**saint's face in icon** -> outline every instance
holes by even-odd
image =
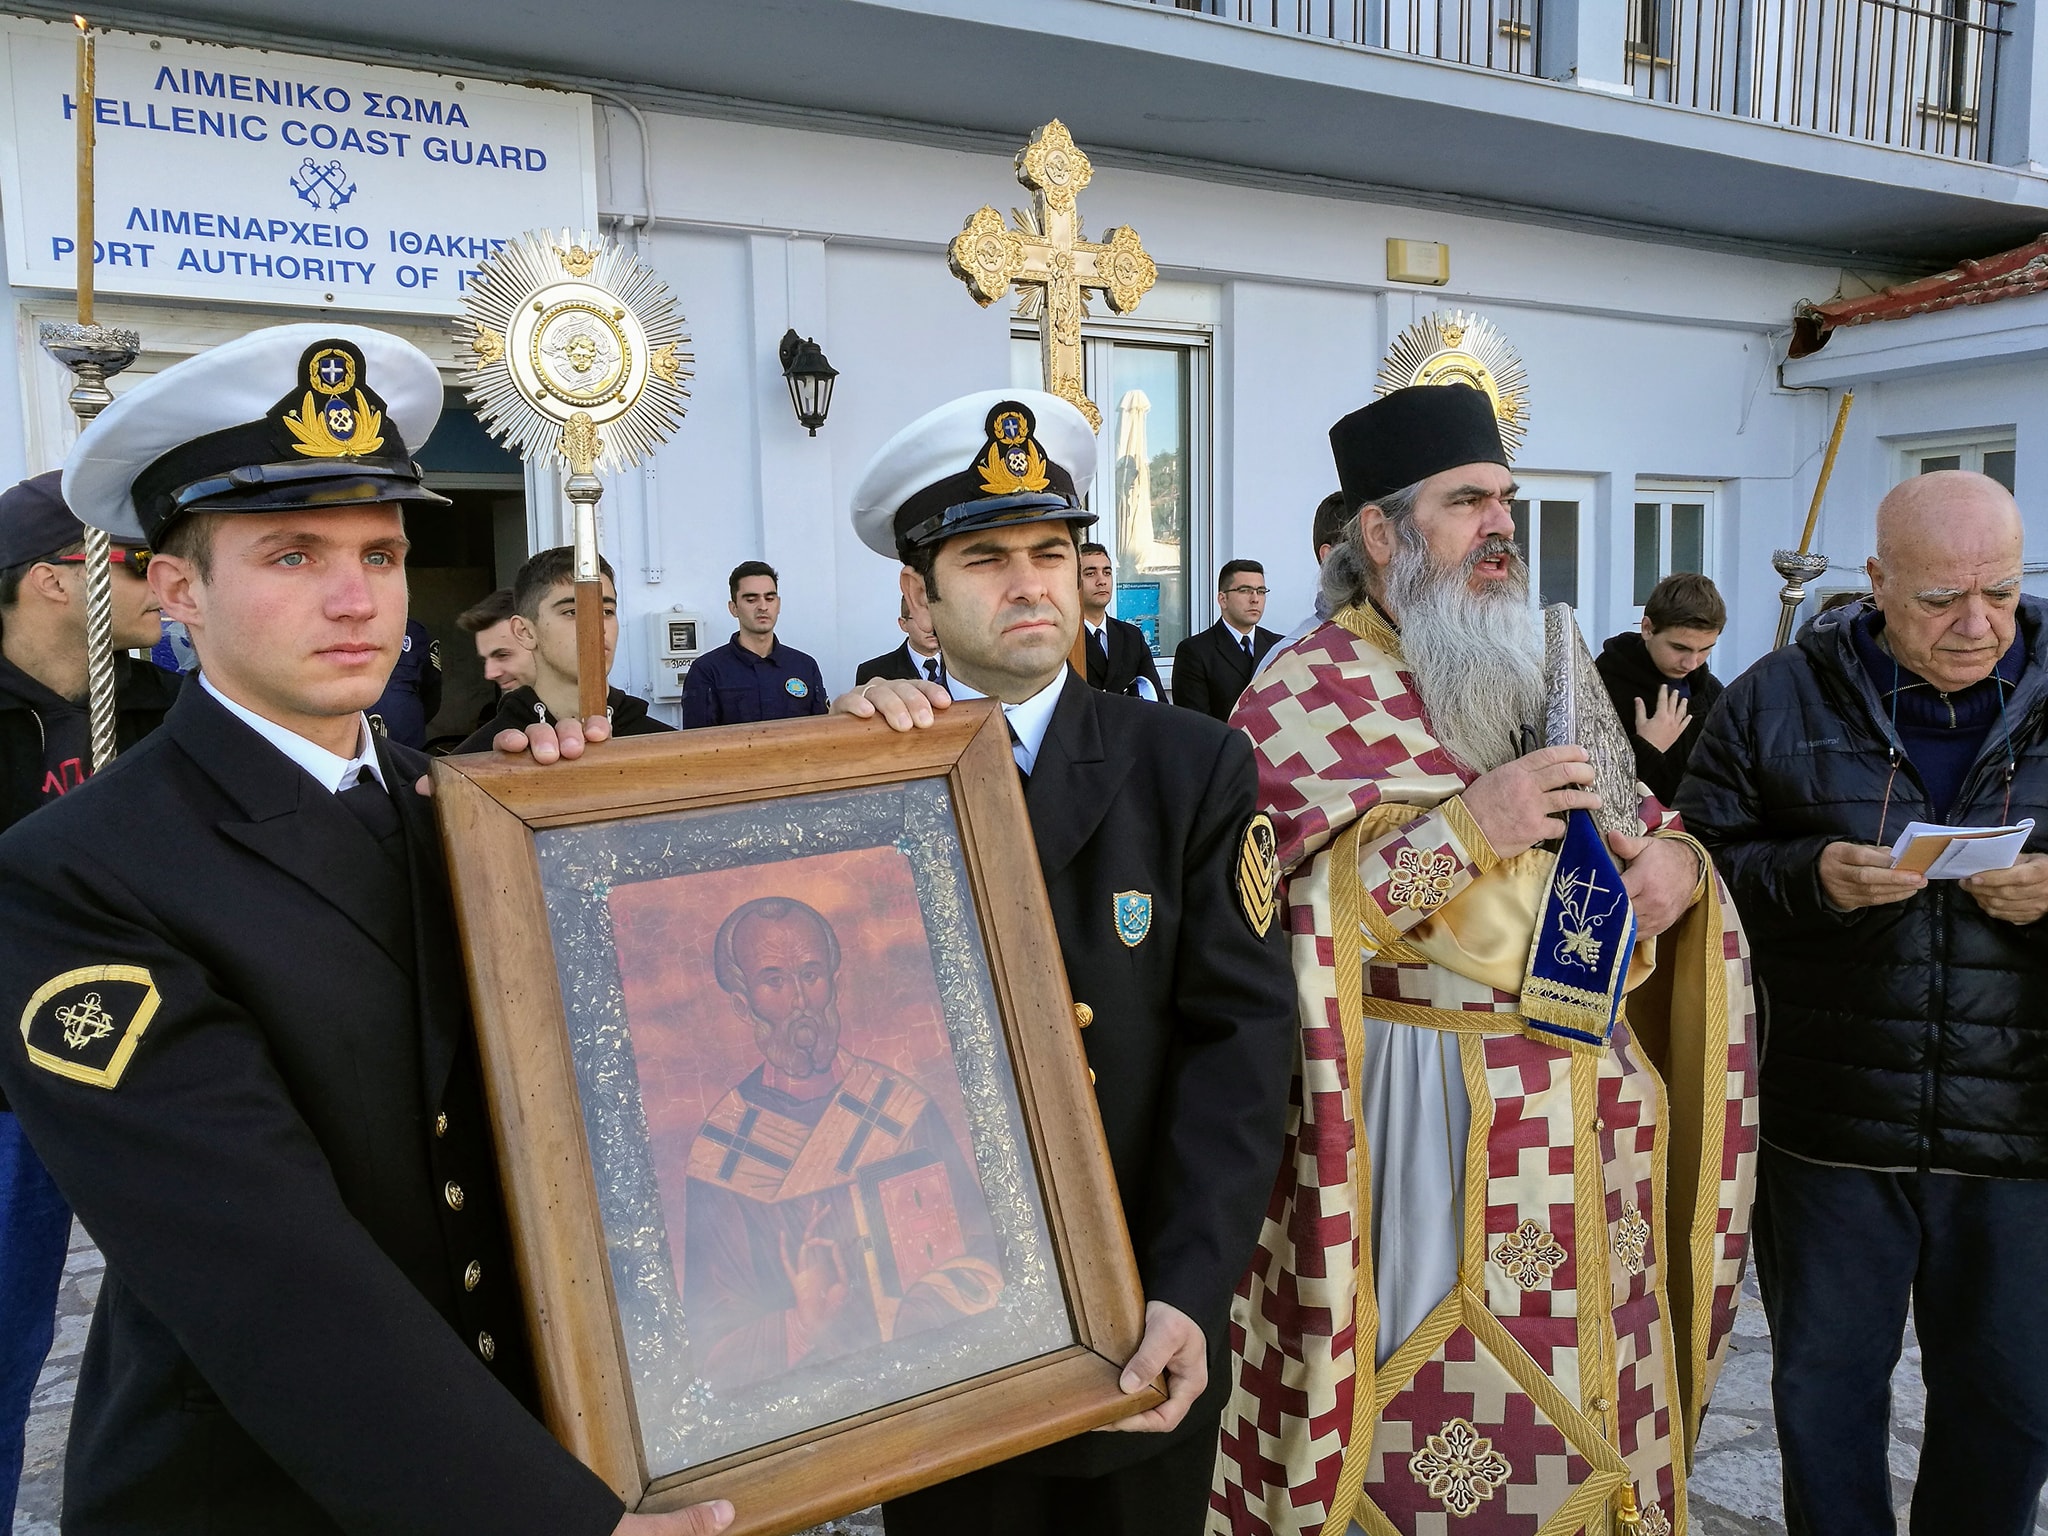
[[[719,968],[737,1016],[752,1023],[757,1046],[769,1063],[792,1078],[803,1079],[829,1070],[838,1051],[841,1026],[836,1004],[836,977],[840,950],[831,928],[821,915],[798,901],[770,898],[747,904],[730,924],[728,956],[731,964]]]

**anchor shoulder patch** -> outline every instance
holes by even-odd
[[[67,971],[39,987],[24,1008],[19,1026],[30,1062],[45,1071],[82,1083],[110,1090],[117,1086],[162,1001],[150,972],[139,965],[106,964]]]
[[[1268,816],[1261,811],[1249,819],[1242,834],[1236,870],[1236,885],[1241,911],[1254,934],[1262,940],[1270,933],[1278,912],[1279,865],[1275,830]]]

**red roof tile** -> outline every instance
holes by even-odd
[[[1950,270],[1867,295],[1819,304],[1803,303],[1797,307],[1792,357],[1820,350],[1831,330],[1977,304],[2048,290],[2048,233],[2025,245],[1979,260],[1965,261]]]

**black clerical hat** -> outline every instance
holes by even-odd
[[[1342,491],[1350,511],[1444,471],[1475,462],[1509,466],[1491,399],[1483,392],[1460,384],[1412,386],[1396,390],[1337,421],[1329,433]]]

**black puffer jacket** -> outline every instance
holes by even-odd
[[[1876,842],[1892,751],[1900,760],[1883,838],[1891,842],[1909,819],[1936,820],[1853,649],[1849,630],[1860,606],[1822,614],[1787,648],[1768,656],[1728,687],[1691,760],[1677,805],[1687,827],[1710,847],[1743,917],[1769,1007],[1769,1032],[1761,1076],[1762,1134],[1773,1146],[1811,1159],[1867,1167],[2048,1179],[2048,920],[2021,927],[1989,918],[1953,881],[1937,881],[1905,902],[1844,913],[1825,903],[1816,874],[1821,849],[1833,841]],[[2006,711],[2014,759],[2009,818],[2040,823],[2028,851],[2048,853],[2048,602],[2023,596],[2018,621],[2028,660]],[[2008,766],[2006,733],[1995,721],[1947,819],[1953,824],[1997,825],[2005,811]]]

